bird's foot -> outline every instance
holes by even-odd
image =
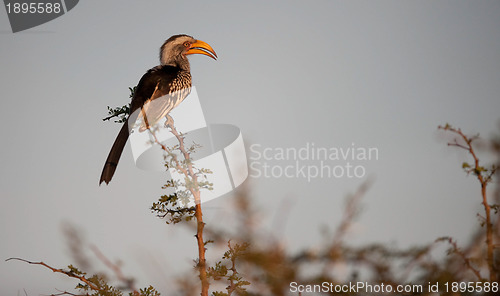
[[[167,119],[164,125],[164,127],[170,127],[168,126],[173,127],[174,125],[174,121],[172,117],[168,114],[167,113],[166,118]]]

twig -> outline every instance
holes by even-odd
[[[5,260],[5,261],[16,260],[28,263],[28,264],[41,265],[55,272],[64,274],[70,277],[78,279],[83,282],[87,284],[90,288],[97,291],[101,290],[100,288],[91,282],[86,278],[82,275],[78,275],[71,271],[64,270],[52,267],[41,261],[40,262],[36,262],[30,261],[20,258],[13,257]]]
[[[231,267],[232,268],[228,269],[232,271],[232,276],[229,277],[229,281],[230,283],[228,287],[226,288],[228,291],[228,295],[230,295],[235,291],[237,286],[234,281],[233,278],[238,272],[237,273],[236,266],[236,256],[233,254],[230,259],[231,263]],[[228,247],[230,251],[233,250],[231,246],[231,242],[229,239],[228,243]]]
[[[135,286],[134,284],[134,280],[130,278],[125,277],[122,272],[120,267],[109,260],[96,246],[92,245],[90,247],[96,256],[100,260],[109,268],[114,272],[118,279],[119,280],[123,282],[129,290],[133,291],[133,293],[138,293],[138,291]]]
[[[486,258],[490,276],[489,280],[494,283],[497,279],[497,275],[494,261],[493,234],[493,225],[491,219],[491,207],[488,202],[487,195],[487,186],[494,173],[495,169],[493,169],[488,176],[484,177],[482,173],[485,169],[479,165],[479,158],[478,158],[472,145],[472,142],[478,139],[478,135],[472,137],[468,137],[459,129],[454,128],[447,124],[446,126],[439,126],[438,129],[447,130],[457,135],[465,141],[465,145],[458,143],[456,138],[453,143],[448,143],[449,146],[455,146],[465,150],[472,156],[474,163],[473,171],[481,185],[482,202],[485,212],[486,236],[487,258]]]
[[[371,185],[371,179],[361,184],[356,193],[348,198],[347,201],[341,222],[336,231],[334,236],[334,240],[332,245],[332,249],[339,247],[340,244],[348,229],[352,223],[358,211],[359,207],[359,203],[361,199],[365,194]]]
[[[341,249],[344,237],[348,229],[351,225],[359,209],[359,203],[369,188],[371,184],[371,180],[368,180],[361,184],[361,185],[355,193],[347,198],[347,201],[341,222],[335,231],[332,243],[328,249],[326,255],[329,259],[323,267],[322,273],[325,274],[330,270],[338,256],[340,256]]]
[[[203,238],[203,234],[205,223],[204,224],[201,203],[201,199],[197,175],[194,171],[190,158],[190,154],[185,150],[184,139],[177,131],[173,123],[173,119],[167,114],[167,122],[172,134],[176,137],[179,143],[179,149],[182,153],[188,169],[183,168],[174,154],[173,159],[176,165],[176,169],[182,172],[186,178],[191,178],[193,186],[189,186],[188,190],[190,191],[194,198],[195,204],[195,217],[197,221],[197,232],[195,236],[197,240],[198,250],[198,262],[199,274],[202,286],[202,296],[208,296],[209,284],[206,267],[205,248],[205,243]],[[165,152],[170,152],[164,144],[160,143],[155,134],[151,129],[149,129],[154,138],[155,142],[160,145]]]
[[[57,290],[61,292],[60,293],[54,294],[49,295],[52,296],[60,296],[64,295],[77,296],[85,296],[89,294],[76,294],[66,291]]]
[[[460,257],[463,261],[466,267],[474,273],[478,281],[484,281],[484,280],[481,275],[479,270],[473,267],[469,259],[463,251],[461,251],[456,242],[450,237],[445,237],[437,240],[446,240],[452,247],[453,253],[454,253],[460,256]]]

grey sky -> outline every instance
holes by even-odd
[[[106,106],[119,106],[128,102],[128,87],[135,85],[146,70],[158,64],[158,50],[164,40],[173,34],[186,33],[211,44],[219,56],[218,62],[202,56],[191,57],[192,74],[208,123],[231,123],[241,129],[247,145],[259,144],[263,147],[300,148],[310,142],[320,147],[378,147],[379,160],[360,162],[375,182],[365,197],[362,216],[348,239],[354,243],[395,241],[400,247],[429,242],[440,236],[450,235],[465,243],[476,223],[475,212],[479,210],[478,187],[474,179],[463,174],[459,166],[466,156],[447,147],[436,131],[437,126],[448,122],[470,133],[479,132],[487,138],[498,132],[500,80],[500,1],[314,1],[268,2],[104,1],[82,1],[67,14],[51,22],[24,32],[11,34],[6,12],[0,8],[0,84],[2,92],[4,127],[1,131],[0,270],[0,295],[49,294],[56,288],[71,289],[75,282],[38,267],[2,260],[14,256],[32,260],[43,260],[55,266],[65,266],[72,262],[62,232],[62,224],[75,224],[89,242],[96,245],[112,259],[123,260],[125,273],[138,276],[140,287],[152,283],[167,295],[168,287],[163,278],[189,268],[196,253],[192,233],[183,227],[167,226],[149,213],[149,207],[161,194],[164,175],[135,168],[128,144],[112,182],[107,186],[97,186],[104,160],[119,129],[118,125],[100,121],[106,114]],[[295,248],[320,245],[320,226],[339,222],[345,195],[352,192],[366,179],[284,178],[250,178],[252,196],[261,208],[262,227]],[[224,216],[216,209],[230,202],[232,197],[224,197],[210,204],[207,217],[212,223],[224,223]],[[285,200],[293,201],[284,228],[276,227]],[[217,212],[222,218],[210,220]]]

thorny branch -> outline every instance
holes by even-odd
[[[133,291],[133,295],[137,294],[139,293],[136,287],[135,286],[134,281],[132,278],[128,278],[124,276],[122,271],[120,267],[109,260],[96,246],[92,245],[91,244],[91,249],[97,257],[102,262],[109,268],[114,272],[118,279],[119,280],[125,284],[127,289]]]
[[[83,275],[79,275],[75,273],[71,270],[66,270],[55,268],[41,261],[39,262],[35,262],[23,259],[21,258],[13,257],[5,260],[5,261],[16,260],[28,263],[28,264],[39,265],[43,266],[55,272],[64,274],[70,277],[78,279],[83,282],[87,284],[91,289],[98,291],[100,290],[100,288],[90,281]]]
[[[481,275],[479,270],[472,266],[470,259],[467,257],[466,253],[459,248],[456,242],[450,237],[442,237],[444,238],[440,238],[436,241],[447,241],[452,247],[451,251],[456,254],[460,256],[460,257],[463,261],[466,267],[473,272],[476,277],[478,281],[484,281],[484,280]]]
[[[204,239],[203,238],[203,232],[205,224],[203,220],[200,191],[197,174],[194,171],[190,157],[190,153],[186,149],[184,143],[184,137],[179,134],[173,123],[173,119],[167,114],[167,123],[170,128],[171,132],[177,139],[179,143],[179,149],[182,153],[186,163],[187,169],[182,166],[176,156],[172,155],[177,170],[183,173],[185,177],[192,180],[192,186],[188,186],[188,189],[194,198],[195,204],[195,215],[197,222],[197,232],[195,236],[197,240],[198,248],[198,265],[201,283],[202,283],[202,296],[208,296],[209,283],[207,273],[205,253],[206,252]],[[154,132],[150,130],[153,137],[154,137],[155,143],[159,144],[165,152],[169,153],[169,149],[158,140]]]
[[[57,290],[61,292],[60,293],[54,294],[49,295],[52,296],[60,296],[64,295],[77,296],[86,296],[81,294],[76,294],[66,291]]]
[[[494,257],[493,226],[491,215],[491,206],[488,202],[487,195],[487,185],[492,179],[492,177],[495,173],[497,168],[494,166],[490,169],[488,174],[485,174],[488,170],[481,166],[479,159],[472,144],[476,140],[480,137],[477,135],[470,137],[466,136],[461,130],[453,127],[448,124],[444,126],[439,126],[438,129],[449,131],[459,136],[459,138],[465,142],[465,144],[461,144],[455,138],[454,142],[448,143],[448,146],[454,146],[466,150],[472,157],[474,161],[472,168],[469,168],[470,164],[464,163],[463,166],[467,173],[474,173],[481,185],[481,190],[482,202],[485,212],[484,222],[486,226],[486,233],[487,261],[490,276],[489,280],[493,282],[497,280],[497,271],[495,266]]]

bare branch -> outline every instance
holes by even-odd
[[[441,241],[446,240],[452,247],[452,252],[458,255],[463,261],[466,267],[474,273],[478,281],[484,281],[480,273],[480,271],[472,266],[470,260],[467,256],[458,246],[456,242],[450,237],[444,237],[439,239],[436,241]]]
[[[60,296],[64,295],[77,296],[85,296],[89,294],[76,294],[66,291],[57,290],[61,292],[56,294],[51,294],[48,296]]]
[[[198,266],[202,289],[201,296],[208,296],[209,285],[210,285],[208,280],[205,253],[205,243],[203,238],[203,234],[205,223],[204,224],[201,203],[201,198],[198,180],[198,176],[195,172],[191,161],[190,160],[190,154],[184,144],[184,137],[178,133],[174,125],[173,119],[167,114],[167,123],[170,128],[171,132],[177,139],[179,143],[179,149],[183,155],[187,169],[182,166],[180,162],[174,154],[170,153],[169,149],[158,140],[154,132],[150,129],[149,129],[154,138],[155,142],[161,146],[163,150],[171,155],[175,163],[176,169],[183,173],[185,177],[191,180],[193,185],[187,188],[191,193],[194,198],[195,206],[195,216],[197,223],[197,230],[195,236],[197,240],[198,250]]]
[[[453,143],[448,143],[449,146],[455,146],[466,150],[472,157],[474,161],[474,165],[472,169],[466,169],[467,173],[473,172],[476,176],[481,186],[482,203],[485,211],[484,223],[486,226],[486,237],[487,259],[487,263],[490,275],[489,279],[492,283],[497,280],[497,270],[494,262],[493,233],[494,229],[491,216],[491,207],[488,201],[487,194],[487,186],[496,170],[495,166],[490,170],[489,174],[485,174],[488,170],[481,166],[479,159],[472,144],[475,140],[479,139],[479,134],[469,137],[467,136],[459,129],[454,128],[447,123],[444,127],[439,125],[438,129],[449,131],[459,136],[467,145],[458,144],[456,138]]]
[[[55,272],[64,274],[70,277],[78,279],[86,284],[92,289],[97,291],[101,290],[100,288],[93,283],[88,280],[84,275],[78,275],[73,272],[70,270],[65,270],[52,267],[41,261],[39,262],[35,262],[27,260],[20,258],[13,257],[5,260],[5,261],[16,260],[28,263],[28,264],[39,265],[43,266]]]
[[[95,245],[91,245],[90,247],[98,259],[102,262],[109,268],[113,271],[118,279],[119,280],[124,283],[127,288],[135,293],[139,293],[134,284],[134,279],[125,277],[122,272],[120,267],[109,260]]]

